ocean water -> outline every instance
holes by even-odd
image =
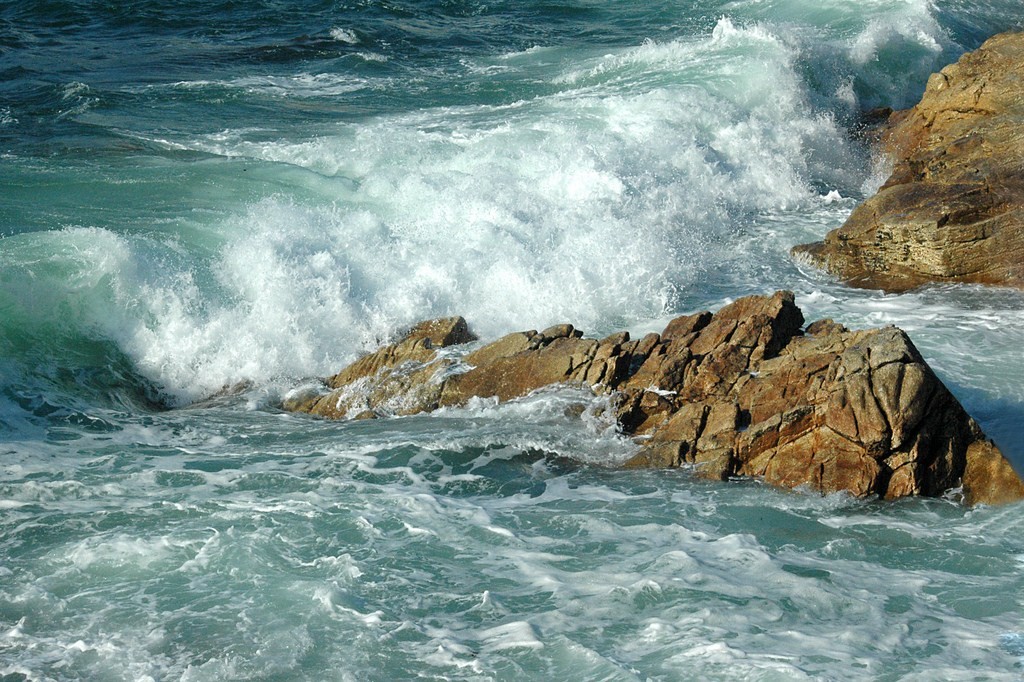
[[[1024,506],[964,509],[949,498],[891,503],[777,490],[750,480],[710,485],[682,471],[617,471],[634,446],[600,416],[599,401],[562,387],[499,406],[485,401],[435,414],[370,422],[329,423],[279,411],[285,393],[335,370],[417,320],[460,313],[482,337],[569,321],[591,334],[659,329],[676,314],[717,307],[741,295],[792,288],[807,318],[831,317],[851,327],[898,324],[1018,468],[1024,468],[1024,293],[971,287],[932,287],[900,296],[852,289],[790,260],[787,249],[834,229],[886,176],[860,136],[862,111],[916,102],[928,75],[994,33],[1024,25],[1018,0],[749,0],[634,3],[586,0],[318,0],[314,2],[4,0],[0,2],[0,680],[1024,680]]]

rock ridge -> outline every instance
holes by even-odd
[[[966,503],[1002,503],[1024,498],[1024,484],[998,449],[931,370],[905,333],[894,327],[852,331],[828,319],[807,325],[791,291],[740,298],[713,314],[707,311],[672,319],[663,332],[634,339],[626,332],[591,340],[569,324],[513,333],[468,352],[462,345],[476,339],[461,316],[420,323],[398,341],[366,355],[327,380],[322,392],[297,392],[285,400],[284,409],[337,419],[413,414],[466,403],[473,398],[516,399],[548,385],[566,384],[611,397],[611,409],[623,433],[635,438],[640,448],[625,467],[690,467],[700,476],[722,480],[735,476],[755,476],[775,485],[890,499],[912,495],[938,496],[961,487]]]

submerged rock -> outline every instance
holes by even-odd
[[[891,499],[911,495],[936,496],[961,486],[967,503],[998,503],[1024,498],[1024,482],[927,365],[905,333],[893,327],[853,332],[827,319],[807,326],[789,291],[772,295],[743,297],[715,313],[705,312],[674,319],[663,332],[632,341],[626,331],[601,340],[587,339],[570,325],[511,334],[462,356],[445,349],[473,338],[461,317],[421,324],[399,341],[366,356],[328,380],[329,393],[290,400],[285,408],[332,418],[409,414],[462,404],[475,397],[511,400],[552,384],[569,384],[609,395],[621,430],[636,438],[641,447],[626,467],[692,467],[701,477],[755,476],[776,485]],[[457,330],[436,339],[417,332],[425,327]]]
[[[996,35],[978,49],[931,76],[921,101],[912,109],[893,113],[881,134],[882,149],[894,161],[894,171],[877,194],[857,207],[843,226],[829,233],[822,242],[794,247],[794,256],[806,259],[857,286],[901,292],[929,282],[960,282],[1024,287],[1024,33]]]

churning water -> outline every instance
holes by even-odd
[[[0,5],[0,680],[392,680],[396,679],[849,680],[1021,679],[1024,675],[1024,507],[965,509],[945,500],[881,503],[774,490],[750,481],[710,485],[681,472],[617,472],[633,447],[595,414],[593,400],[563,388],[515,402],[377,422],[330,423],[282,413],[274,406],[295,384],[329,373],[418,319],[461,313],[481,337],[568,321],[592,334],[659,328],[671,317],[752,293],[792,288],[808,319],[827,316],[853,327],[899,324],[1015,464],[1024,466],[1024,294],[968,287],[929,288],[900,296],[853,290],[789,260],[790,246],[822,237],[886,174],[857,135],[861,111],[913,104],[929,74],[992,34],[1024,24],[1017,0],[756,0],[629,3],[453,0],[321,0],[310,3],[148,0],[133,4],[48,0]],[[244,381],[241,395],[203,400]]]

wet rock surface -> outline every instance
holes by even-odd
[[[626,331],[599,340],[586,338],[570,325],[514,333],[462,355],[457,347],[474,339],[462,317],[418,324],[406,337],[358,360],[326,381],[326,393],[298,395],[285,402],[286,409],[332,418],[366,418],[417,413],[465,403],[473,398],[516,399],[551,384],[568,384],[611,397],[611,406],[623,432],[635,438],[640,447],[626,467],[690,467],[700,476],[716,479],[753,475],[775,485],[890,499],[911,495],[937,496],[961,486],[967,503],[999,503],[1024,498],[1024,485],[1000,452],[927,365],[905,333],[893,327],[853,332],[827,319],[807,325],[790,292],[741,298],[714,313],[703,312],[674,319],[663,332],[632,340]]]
[[[893,113],[880,133],[882,151],[894,161],[893,173],[875,195],[857,207],[843,226],[829,233],[822,242],[794,247],[793,253],[857,286],[901,292],[924,284],[957,282],[1024,287],[1024,33],[996,35],[978,49],[931,76],[921,101],[911,109]]]

